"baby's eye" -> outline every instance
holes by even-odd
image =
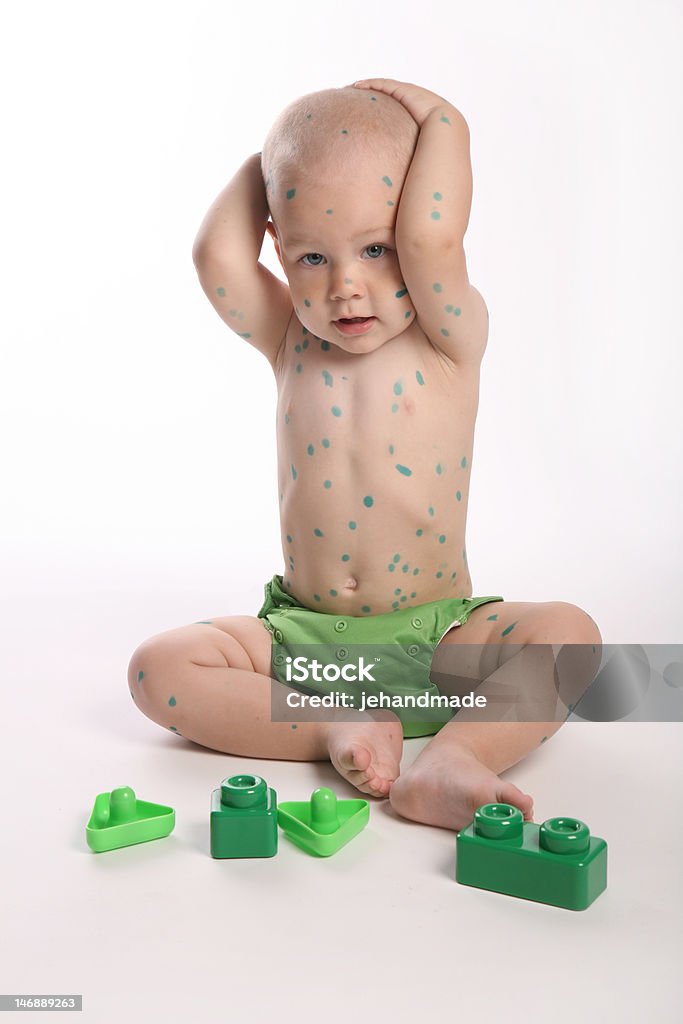
[[[386,247],[378,243],[366,247],[366,251],[370,256],[373,259],[379,258],[382,254],[375,251],[380,250],[386,251]]]
[[[321,254],[317,253],[310,253],[302,257],[301,261],[304,265],[313,266],[320,266],[321,262],[324,258]],[[310,259],[314,259],[316,262],[305,262]]]

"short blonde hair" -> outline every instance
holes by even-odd
[[[279,115],[267,135],[261,155],[261,167],[270,206],[283,198],[287,183],[293,179],[312,182],[325,177],[324,172],[353,179],[354,168],[364,154],[384,156],[395,174],[405,176],[413,154],[418,134],[418,125],[402,104],[386,94],[351,87],[312,92],[292,102]]]

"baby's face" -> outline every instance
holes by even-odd
[[[415,310],[404,287],[397,255],[394,232],[402,175],[391,178],[384,167],[359,167],[352,181],[322,181],[313,185],[298,181],[287,182],[287,191],[296,190],[291,198],[280,200],[276,212],[280,259],[289,283],[293,302],[300,322],[313,333],[350,353],[359,354],[373,351],[405,331],[415,319]],[[363,325],[344,324],[344,320],[359,317],[369,318]]]

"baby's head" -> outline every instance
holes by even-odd
[[[268,226],[289,284],[298,319],[313,333],[352,353],[370,352],[405,330],[416,316],[408,296],[395,294],[404,291],[396,251],[394,229],[399,199],[418,136],[418,126],[402,104],[382,93],[348,87],[309,94],[289,105],[276,120],[265,141],[262,153],[262,170],[273,224]],[[334,321],[355,317],[374,317],[362,334],[348,334]]]

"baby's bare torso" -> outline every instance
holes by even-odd
[[[478,403],[479,368],[457,368],[431,344],[417,322],[400,335],[369,354],[354,355],[315,337],[293,316],[276,373],[278,392],[277,419],[278,474],[285,589],[304,605],[318,611],[356,616],[381,614],[447,597],[469,597],[472,592],[465,551],[465,532],[474,427]]]

